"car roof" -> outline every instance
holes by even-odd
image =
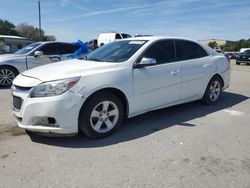
[[[187,40],[192,41],[198,43],[199,43],[198,41],[193,39],[181,37],[165,36],[144,36],[140,37],[135,37],[123,39],[124,40],[148,40],[152,41],[166,39],[174,39]]]
[[[153,42],[159,40],[169,39],[184,40],[190,41],[198,44],[203,47],[206,52],[210,55],[218,54],[217,53],[217,52],[208,46],[196,40],[182,37],[178,37],[166,36],[146,36],[142,37],[137,37],[122,39],[125,40],[147,40]]]
[[[71,42],[67,42],[53,41],[39,41],[38,43],[44,44],[55,43],[60,43],[73,44]]]

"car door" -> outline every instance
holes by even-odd
[[[199,97],[203,94],[205,86],[206,88],[206,83],[208,78],[210,74],[211,64],[210,58],[203,48],[198,44],[194,42],[186,40],[175,40],[176,52],[176,57],[180,64],[180,66],[182,74],[182,82],[180,100],[186,100],[194,98]]]
[[[176,62],[175,55],[174,40],[162,40],[164,41],[159,41],[150,46],[141,57],[141,59],[144,57],[148,58],[152,58],[156,59],[156,64],[139,68],[134,67],[133,71],[134,87],[135,100],[136,102],[131,105],[133,105],[134,113],[139,113],[142,111],[161,107],[175,103],[179,100],[180,96],[181,82],[181,76],[180,67],[178,62]]]
[[[59,43],[59,52],[61,60],[61,61],[66,60],[67,60],[69,55],[75,52],[79,47],[77,48],[75,45],[67,43]]]
[[[39,51],[43,52],[43,55],[37,56],[36,57],[35,52],[27,56],[27,65],[28,69],[30,69],[39,66],[51,63],[57,62],[61,60],[59,53],[58,47],[58,43],[45,43],[39,48],[35,51]]]

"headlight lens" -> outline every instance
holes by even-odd
[[[73,77],[75,78],[70,78],[66,79],[53,81],[49,82],[45,82],[38,85],[34,87],[31,91],[30,96],[31,98],[40,97],[45,97],[56,96],[61,94],[67,91],[73,87],[80,79],[80,77]]]

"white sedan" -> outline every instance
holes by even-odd
[[[153,110],[197,100],[201,100],[209,104],[213,104],[219,99],[221,92],[229,86],[230,78],[230,66],[229,62],[225,56],[216,52],[210,48],[193,40],[180,38],[166,37],[141,37],[122,40],[108,44],[94,51],[83,59],[76,59],[43,66],[26,71],[21,74],[14,80],[12,88],[13,102],[13,114],[19,126],[30,131],[37,132],[60,134],[74,134],[80,131],[90,137],[94,138],[106,136],[112,133],[121,125],[124,118],[128,118]]]

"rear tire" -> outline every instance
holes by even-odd
[[[202,101],[207,104],[210,105],[214,103],[219,99],[222,92],[222,81],[220,77],[218,76],[214,76],[210,81],[208,84],[204,95]]]
[[[79,116],[79,130],[89,137],[92,138],[98,138],[107,136],[113,133],[121,124],[123,119],[124,113],[124,109],[122,103],[119,98],[111,93],[104,92],[95,95],[89,98],[84,105],[81,110]]]
[[[9,66],[1,66],[0,69],[0,87],[9,87],[11,86],[13,81],[15,77],[19,74],[17,70]]]
[[[236,65],[240,65],[240,62],[236,61]]]

